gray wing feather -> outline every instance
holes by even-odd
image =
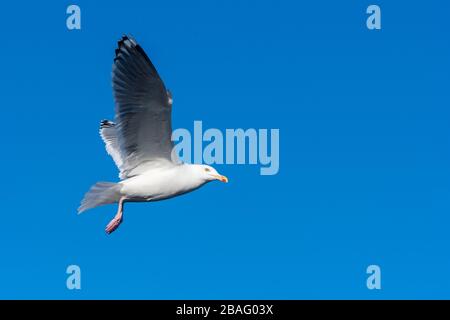
[[[116,125],[115,123],[108,120],[102,120],[100,126],[100,135],[105,144],[106,151],[113,159],[120,172],[119,176],[121,179],[124,178],[123,171],[123,157],[120,151],[117,134]]]
[[[125,36],[118,43],[112,71],[112,81],[116,110],[116,122],[117,144],[120,151],[122,163],[122,170],[121,177],[126,178],[138,174],[153,161],[170,160],[173,147],[171,139],[171,102],[164,84],[150,60],[141,47],[131,37]]]

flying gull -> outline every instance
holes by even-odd
[[[115,103],[115,122],[103,120],[100,125],[100,134],[105,144],[107,153],[112,157],[119,170],[120,183],[98,182],[87,192],[78,209],[78,213],[106,204],[118,203],[117,213],[104,230],[109,234],[118,228],[123,220],[123,208],[125,202],[144,202],[161,200],[170,198],[190,192],[213,180],[228,182],[227,178],[208,165],[180,163],[173,150],[171,121],[172,97],[147,55],[134,39],[124,35],[118,43],[112,68],[112,84]]]

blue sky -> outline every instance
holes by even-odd
[[[450,41],[448,37],[448,2],[434,0],[419,5],[409,1],[145,1],[75,1],[82,9],[82,30],[68,31],[65,25],[67,6],[73,3],[61,1],[3,3],[0,24],[3,31],[1,93],[3,150],[1,230],[0,235],[0,298],[87,299],[333,299],[450,298],[450,233],[450,93]],[[229,177],[230,184],[212,183],[195,192],[163,202],[126,205],[124,224],[110,237],[102,231],[117,209],[113,206],[100,207],[78,217],[75,211],[84,193],[95,181],[117,181],[117,172],[97,133],[100,119],[113,117],[110,71],[116,42],[124,32],[132,34],[145,49],[174,95],[173,128],[192,128],[194,120],[202,120],[204,128],[280,128],[280,170],[277,176],[261,176],[257,165],[219,165],[218,170]],[[382,31],[370,31],[365,27],[367,5],[377,3],[382,9]],[[382,267],[382,290],[367,290],[365,268],[373,263]],[[66,266],[73,264],[80,265],[82,290],[66,289]]]

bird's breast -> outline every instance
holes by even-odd
[[[201,186],[202,183],[187,179],[187,177],[179,174],[174,170],[166,170],[168,171],[151,172],[130,178],[121,182],[122,186],[121,193],[129,199],[134,199],[137,201],[153,201],[166,199],[189,192],[196,189]]]

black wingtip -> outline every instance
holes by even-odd
[[[114,127],[115,125],[115,123],[111,121],[105,119],[100,122],[100,129]]]
[[[123,35],[121,39],[117,42],[117,49],[116,47],[115,52],[114,63],[117,60],[121,50],[119,49],[125,45],[125,41],[129,39],[127,35]]]
[[[147,62],[154,68],[153,63],[152,65],[151,61],[145,52],[142,48],[132,36],[124,34],[117,44],[118,46],[116,50],[115,49],[115,54],[114,63],[119,57],[119,56],[122,46],[134,48],[138,53],[142,55]]]

